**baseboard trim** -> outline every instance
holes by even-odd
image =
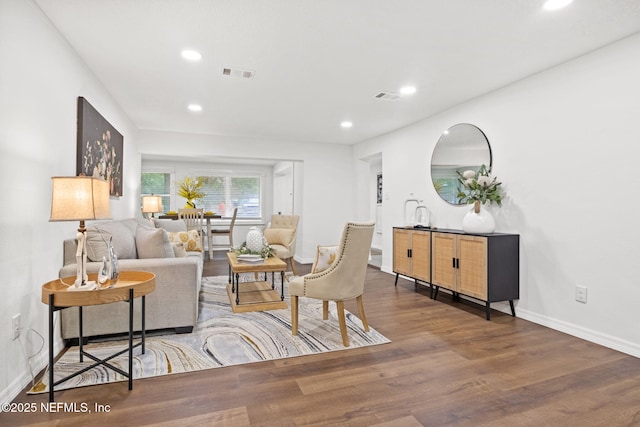
[[[582,339],[635,357],[640,358],[640,345],[609,335],[605,334],[567,322],[523,309],[516,308],[516,313],[518,317]]]
[[[27,366],[25,370],[16,378],[0,393],[0,400],[3,404],[12,402],[32,380],[32,378]],[[35,376],[36,374],[36,382],[41,378],[37,376],[48,366],[48,347],[45,345],[39,355],[32,360]],[[64,347],[63,339],[59,339],[54,342],[54,352],[57,356],[61,352]]]
[[[605,334],[577,325],[517,307],[518,306],[516,301],[516,317],[553,329],[558,331],[629,355],[640,358],[640,345],[609,335]],[[508,302],[498,302],[490,304],[492,309],[508,314],[512,314]],[[381,271],[388,273],[395,276],[395,273],[387,266],[382,266]],[[408,280],[412,279],[401,276]],[[471,299],[470,301],[478,302]],[[462,299],[465,296],[461,295]]]

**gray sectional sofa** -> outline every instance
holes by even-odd
[[[185,251],[186,246],[176,242],[185,239],[186,226],[183,221],[161,220],[150,221],[145,219],[132,218],[121,220],[94,222],[87,227],[87,273],[97,273],[102,264],[102,256],[106,256],[110,237],[117,257],[120,271],[147,271],[156,274],[156,289],[146,297],[146,330],[173,329],[177,332],[190,332],[196,324],[198,316],[198,300],[203,268],[203,250]],[[108,335],[128,332],[128,305],[125,301],[109,304],[83,307],[83,337]],[[63,339],[78,338],[78,309],[73,307],[61,310],[61,330]],[[66,239],[64,243],[64,264],[58,273],[61,278],[76,275],[76,253],[77,243],[75,239]],[[140,319],[141,298],[137,298],[134,303],[134,330],[141,330]]]

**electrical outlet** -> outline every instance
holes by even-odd
[[[581,286],[576,286],[575,289],[575,297],[576,301],[584,303],[587,303],[587,287]]]
[[[21,314],[19,313],[12,317],[12,322],[13,340],[17,339],[20,335],[21,325]]]

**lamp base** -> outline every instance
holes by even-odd
[[[76,281],[73,286],[69,286],[66,291],[87,291],[96,289],[100,286],[94,281],[87,281],[83,284],[77,280]]]

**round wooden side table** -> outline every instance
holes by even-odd
[[[45,283],[42,287],[42,303],[49,305],[49,401],[54,402],[54,390],[55,386],[101,364],[128,378],[128,388],[132,391],[132,380],[133,348],[141,346],[143,355],[145,351],[145,296],[155,290],[155,274],[143,271],[121,271],[117,281],[113,282],[109,281],[97,289],[73,291],[69,290],[75,280],[75,276],[55,280]],[[103,359],[99,359],[83,350],[83,332],[82,308],[86,306],[115,303],[116,302],[129,302],[129,339],[128,348]],[[79,313],[79,333],[78,338],[80,363],[85,355],[96,362],[95,363],[54,383],[53,327],[54,323],[54,312],[69,307],[78,307]],[[141,313],[141,341],[133,345],[133,300],[142,296]],[[129,360],[128,373],[108,362],[108,361],[128,351]],[[97,274],[89,274],[89,280],[97,281]]]

